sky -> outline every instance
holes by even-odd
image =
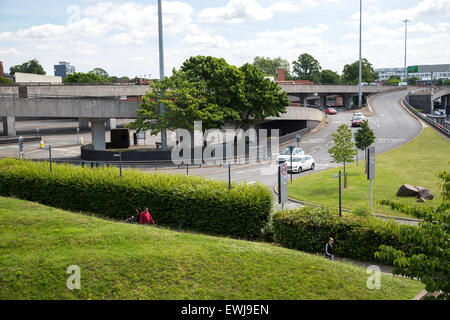
[[[292,63],[301,53],[308,53],[315,57],[324,69],[330,69],[341,73],[345,64],[357,61],[359,54],[359,0],[180,0],[162,2],[163,14],[165,74],[170,75],[173,68],[178,68],[189,56],[208,55],[225,58],[229,63],[238,66],[251,61],[257,56],[274,58],[281,57]],[[53,75],[53,65],[64,60],[75,66],[77,72],[87,72],[97,67],[105,69],[110,75],[135,77],[136,76],[159,77],[157,0],[136,1],[56,0],[0,0],[0,58],[8,72],[10,67],[37,58],[49,75]],[[407,65],[450,63],[450,0],[363,0],[363,22],[362,55],[377,68],[404,66],[405,27],[404,20],[409,19]]]

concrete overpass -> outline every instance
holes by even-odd
[[[80,118],[90,122],[94,149],[99,150],[104,150],[106,146],[105,136],[106,124],[111,118],[118,119],[136,119],[138,116],[137,109],[140,103],[126,101],[118,99],[66,98],[62,99],[50,98],[20,98],[17,96],[4,96],[0,98],[0,117],[4,117],[4,134],[11,136],[15,136],[15,117],[40,117],[63,118]],[[321,121],[324,116],[323,112],[316,109],[308,108],[288,107],[286,112],[278,118],[269,118],[268,121],[302,121],[304,126],[312,125]]]

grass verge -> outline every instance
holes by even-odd
[[[32,202],[0,197],[0,299],[233,299],[388,299],[411,299],[424,288],[420,282],[382,274],[380,290],[369,290],[366,286],[368,276],[365,269],[348,263],[331,262],[322,257],[277,247],[270,244],[257,243],[186,233],[181,233],[159,228],[125,224],[43,206]],[[69,275],[65,272],[70,265],[79,265],[81,272],[81,289],[71,291],[65,286]]]
[[[385,199],[412,204],[416,203],[417,198],[401,198],[396,196],[398,188],[405,183],[430,189],[435,196],[439,195],[439,181],[436,174],[440,171],[449,169],[448,161],[450,160],[450,144],[447,140],[430,128],[425,128],[422,134],[414,140],[396,149],[383,154],[376,157],[376,176],[373,182],[373,212],[380,214],[402,216],[407,215],[393,211],[386,207],[378,205],[375,201]],[[289,185],[289,197],[306,202],[335,208],[338,207],[338,180],[332,177],[343,167],[326,170],[295,179],[293,183]],[[343,189],[342,196],[343,208],[352,209],[362,208],[369,209],[370,203],[370,185],[364,172],[364,161],[360,161],[358,166],[354,163],[347,166],[348,180],[348,189]],[[431,204],[439,204],[441,200],[437,197],[432,201],[427,202]]]

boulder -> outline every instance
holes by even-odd
[[[399,189],[397,193],[397,196],[402,197],[415,197],[418,195],[419,191],[419,190],[411,185],[407,184],[403,184]]]
[[[433,200],[434,198],[434,196],[429,189],[423,188],[419,186],[416,186],[416,188],[418,191],[418,195],[416,195],[420,198],[423,198],[427,200]]]
[[[422,197],[421,197],[415,202],[420,203],[424,203],[427,201]]]

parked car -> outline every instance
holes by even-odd
[[[293,157],[292,161],[292,165],[289,159],[286,163],[288,172],[292,172],[301,173],[302,171],[309,170],[314,170],[315,168],[315,162],[313,158],[309,155],[304,155],[306,156],[300,156]]]
[[[277,158],[278,163],[283,163],[289,160],[290,160],[291,155],[290,153],[290,149],[288,148],[284,149]],[[304,155],[304,151],[300,148],[294,148],[293,152],[292,153],[292,157],[297,156],[302,156]]]
[[[325,112],[325,114],[330,115],[335,115],[337,114],[337,110],[334,108],[327,108]]]
[[[351,126],[354,127],[360,126],[362,122],[367,121],[362,113],[354,113],[351,123]]]

